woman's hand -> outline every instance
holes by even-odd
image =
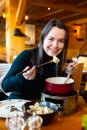
[[[36,70],[34,65],[31,69],[28,65],[24,70],[24,71],[28,69],[29,70],[24,73],[23,74],[24,78],[28,80],[32,80],[35,79],[36,75]]]
[[[70,62],[67,66],[65,70],[66,73],[69,74],[73,74],[76,70],[78,66],[78,62]]]

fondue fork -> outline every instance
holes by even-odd
[[[60,60],[55,56],[53,56],[53,59],[41,64],[37,66],[36,65],[36,69],[50,63],[55,62],[53,63],[58,63]],[[18,75],[22,74],[28,71],[30,68],[26,70],[24,70],[22,71],[17,74]]]
[[[64,82],[64,84],[66,84],[71,74],[72,73],[69,73],[66,78]]]
[[[48,61],[39,65],[35,67],[36,69],[45,65],[53,62],[53,60],[49,60],[51,61]],[[28,71],[30,68],[29,69],[22,71],[17,74],[18,75],[22,74]]]
[[[69,72],[67,76],[65,82],[64,80],[64,84],[66,84],[69,78],[72,73],[73,72]],[[72,60],[74,63],[78,63],[78,59],[77,58],[73,58]]]

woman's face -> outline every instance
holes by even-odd
[[[47,34],[44,40],[43,47],[45,52],[50,56],[56,56],[63,51],[65,43],[65,30],[63,29],[61,29],[55,26],[56,27],[54,27],[49,31],[48,36]]]

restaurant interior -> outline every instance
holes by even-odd
[[[6,93],[2,90],[1,83],[3,78],[8,71],[12,63],[18,54],[24,50],[33,49],[31,48],[36,48],[39,46],[39,42],[40,34],[44,26],[50,19],[57,18],[61,20],[68,26],[69,30],[69,44],[67,52],[67,62],[72,61],[73,58],[78,58],[78,67],[76,71],[72,76],[74,80],[74,94],[70,96],[66,96],[52,95],[42,92],[42,99],[44,100],[49,99],[49,101],[53,102],[58,105],[60,109],[50,123],[46,125],[43,125],[39,128],[42,130],[52,130],[52,129],[56,130],[60,129],[63,130],[67,129],[68,130],[87,130],[87,117],[86,117],[84,122],[82,117],[87,116],[87,0],[81,1],[83,0],[66,0],[53,0],[4,0],[0,0],[0,107],[2,107],[3,102],[9,94],[10,93]],[[7,130],[6,122],[5,121],[5,117],[1,116],[0,119],[0,130]],[[28,130],[27,126],[25,126],[24,130]]]

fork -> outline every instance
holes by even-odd
[[[49,60],[51,61],[48,61],[37,66],[35,67],[37,68],[41,67],[45,65],[53,62],[53,60]],[[22,74],[28,71],[29,69],[22,71],[17,74],[18,75]]]

